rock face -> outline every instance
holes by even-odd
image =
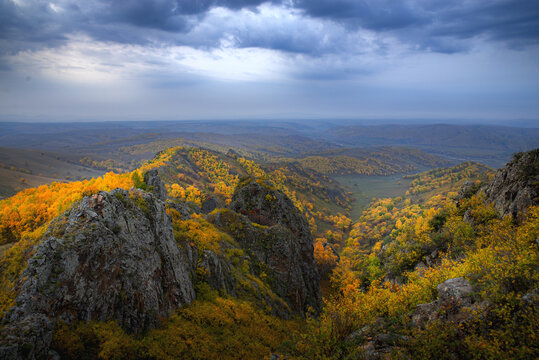
[[[487,200],[493,203],[501,215],[512,215],[516,219],[528,206],[539,204],[539,148],[529,152],[516,154],[511,162],[497,172],[495,177],[491,184],[486,187],[485,192],[487,196]]]
[[[469,198],[474,195],[478,192],[481,186],[481,184],[477,183],[477,184],[471,181],[466,181],[461,188],[458,193],[456,197],[456,200],[460,200]]]
[[[150,192],[152,192],[156,198],[160,200],[165,201],[167,197],[166,189],[161,180],[158,174],[158,169],[153,169],[148,171],[144,175],[144,180]]]
[[[303,315],[311,308],[317,313],[321,310],[320,279],[314,258],[313,238],[307,221],[287,196],[264,181],[251,179],[239,185],[233,196],[230,208],[237,213],[246,216],[250,221],[261,226],[247,230],[248,226],[244,227],[241,234],[235,236],[244,248],[249,249],[260,262],[265,264],[271,272],[274,279],[273,290],[287,301],[293,311]]]
[[[117,189],[110,192],[102,192],[85,198],[67,213],[54,221],[23,274],[16,305],[5,318],[6,326],[3,330],[11,336],[9,346],[0,351],[13,351],[23,358],[34,358],[28,354],[43,354],[42,350],[47,348],[52,332],[51,323],[60,319],[69,323],[76,320],[100,320],[115,319],[128,332],[137,333],[159,325],[159,317],[166,317],[180,305],[191,303],[196,296],[191,277],[193,272],[190,248],[181,249],[175,242],[170,218],[166,213],[164,203],[148,193],[137,190],[126,191]],[[33,324],[30,333],[38,331],[41,342],[33,342],[32,337],[17,335],[24,334],[24,324]]]
[[[474,303],[472,296],[473,292],[473,288],[469,282],[464,278],[460,277],[458,278],[449,279],[438,285],[438,299],[430,303],[417,305],[416,310],[412,316],[412,321],[417,325],[421,325],[439,318],[443,316],[445,321],[461,322],[468,319],[473,310],[488,307],[488,302]]]
[[[221,290],[232,296],[236,296],[236,285],[235,280],[232,274],[232,270],[230,264],[225,260],[219,257],[217,254],[210,250],[205,250],[201,255],[199,266],[206,270],[206,280],[213,289]]]

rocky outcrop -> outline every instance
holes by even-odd
[[[217,208],[221,206],[218,205],[220,205],[216,197],[212,195],[209,195],[202,201],[201,206],[201,212],[205,214],[207,214],[211,212]]]
[[[165,204],[149,193],[138,190],[125,191],[117,189],[110,192],[102,192],[85,198],[64,215],[53,222],[22,276],[15,307],[10,311],[4,320],[6,324],[2,331],[6,339],[0,353],[9,351],[11,355],[17,353],[19,357],[33,359],[35,353],[43,356],[50,340],[53,328],[51,324],[60,319],[66,322],[115,319],[127,332],[138,333],[158,325],[160,317],[166,317],[179,306],[190,303],[195,299],[195,292],[191,278],[193,258],[190,248],[179,248],[175,241],[170,217],[166,213]],[[39,343],[33,338],[40,338]]]
[[[16,304],[5,317],[0,332],[0,359],[38,359],[56,357],[49,349],[56,323],[61,320],[69,324],[78,321],[95,321],[116,320],[127,333],[139,334],[160,324],[160,320],[182,305],[191,303],[196,297],[194,282],[204,282],[221,293],[256,300],[272,309],[272,314],[286,318],[294,314],[304,315],[310,311],[319,312],[321,308],[319,277],[313,255],[313,240],[307,221],[286,195],[260,180],[245,181],[236,190],[229,209],[213,210],[206,219],[231,235],[219,243],[219,249],[198,249],[193,242],[174,238],[174,228],[166,207],[178,212],[177,221],[189,220],[191,211],[185,204],[166,200],[166,192],[155,170],[144,174],[148,192],[137,189],[102,192],[86,197],[51,224],[18,282]],[[217,205],[212,202],[206,210]]]
[[[456,201],[461,200],[469,198],[476,194],[480,189],[482,184],[478,182],[478,183],[470,181],[466,181],[459,190],[455,199],[458,200]]]
[[[293,311],[303,315],[310,309],[319,312],[321,308],[320,279],[314,258],[313,240],[307,220],[284,193],[274,188],[266,181],[250,179],[238,185],[229,208],[243,217],[234,219],[228,219],[220,218],[213,220],[225,229],[230,227],[235,220],[244,224],[241,231],[232,231],[235,238],[256,257],[258,261],[266,266],[273,276],[272,287],[276,294],[284,298]],[[247,224],[243,216],[257,226]]]
[[[422,325],[434,320],[443,318],[443,320],[459,323],[468,319],[474,311],[488,307],[488,302],[475,302],[473,296],[473,286],[464,278],[460,277],[449,279],[437,286],[438,298],[434,302],[417,305],[415,312],[412,315],[412,322],[416,325]]]
[[[210,250],[205,250],[201,255],[199,267],[205,271],[205,280],[211,288],[223,291],[227,294],[234,296],[236,295],[236,283],[230,263]]]
[[[144,175],[144,181],[149,191],[153,193],[156,198],[160,200],[165,201],[167,197],[167,191],[158,174],[158,169],[153,169],[148,171]]]
[[[528,152],[516,154],[511,162],[497,172],[492,182],[485,189],[486,196],[488,201],[494,203],[495,207],[501,215],[511,215],[517,219],[528,206],[539,204],[539,148]]]
[[[430,322],[438,320],[460,323],[469,319],[473,313],[479,310],[484,310],[489,306],[488,302],[475,302],[473,298],[473,288],[467,279],[460,277],[447,280],[438,285],[438,297],[435,301],[425,304],[419,304],[411,315],[411,324],[415,327],[421,327]],[[352,333],[345,339],[346,343],[356,345],[361,351],[362,359],[389,359],[395,348],[401,347],[410,341],[409,334],[394,331],[394,321],[389,318],[377,318],[374,322]]]

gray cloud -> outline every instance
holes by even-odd
[[[0,67],[5,68],[9,66],[2,57],[28,49],[54,48],[68,43],[74,34],[87,36],[91,39],[113,43],[152,46],[183,46],[210,51],[224,47],[270,49],[286,54],[297,67],[293,78],[327,80],[344,79],[378,70],[372,63],[384,63],[386,58],[398,57],[407,52],[411,54],[428,52],[451,54],[466,52],[478,43],[493,42],[517,49],[524,49],[539,42],[539,2],[526,0],[402,0],[271,0],[89,0],[85,1],[63,0],[28,0],[16,3],[12,0],[0,0]]]
[[[321,41],[326,38],[327,22],[331,22],[350,33],[366,30],[393,36],[409,46],[436,52],[449,53],[464,51],[468,48],[466,41],[476,37],[482,37],[489,41],[502,41],[513,47],[524,47],[539,43],[539,2],[527,0],[464,1],[460,0],[297,0],[293,2],[253,0],[91,0],[80,2],[69,0],[59,0],[51,2],[37,0],[24,2],[25,5],[17,5],[11,0],[0,0],[0,38],[6,40],[2,46],[1,52],[27,47],[59,45],[69,33],[84,33],[96,39],[124,43],[144,44],[149,42],[181,44],[197,47],[214,47],[219,45],[224,33],[210,23],[202,29],[197,27],[204,22],[211,8],[222,7],[237,11],[247,8],[257,15],[256,6],[269,2],[282,6],[290,11],[298,11],[302,16],[325,21],[317,33],[313,27],[304,34],[302,29],[296,28],[284,29],[278,28],[246,27],[241,23],[223,24],[228,35],[232,34],[236,39],[235,44],[240,47],[259,47],[295,53],[320,54],[325,52],[340,51],[347,43],[336,43],[332,46],[320,46]]]
[[[359,27],[379,32],[390,32],[406,43],[417,45],[421,48],[444,53],[460,52],[468,48],[464,45],[456,42],[483,36],[489,40],[504,41],[510,46],[525,47],[539,43],[539,2],[527,0],[498,0],[490,1],[474,0],[470,1],[456,0],[406,0],[402,1],[380,0],[297,0],[296,5],[301,8],[310,16],[332,20],[352,28]]]
[[[300,8],[305,10],[310,16],[326,18],[344,22],[350,25],[360,26],[374,30],[387,30],[404,28],[410,26],[417,26],[425,23],[426,21],[421,13],[417,13],[410,1],[376,0],[362,0],[358,1],[350,0],[297,0],[296,5]]]

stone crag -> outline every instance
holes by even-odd
[[[320,279],[314,258],[313,240],[307,220],[284,193],[271,187],[267,182],[254,179],[238,186],[234,194],[229,208],[236,212],[245,216],[252,222],[261,226],[251,237],[239,236],[243,246],[251,249],[258,260],[264,263],[272,270],[275,277],[275,291],[290,304],[294,312],[304,314],[310,308],[316,312],[320,311],[321,298],[319,285]],[[257,241],[264,238],[266,241]]]
[[[170,217],[166,213],[165,204],[151,194],[138,190],[125,191],[117,189],[110,192],[102,192],[85,198],[68,212],[53,222],[23,274],[16,303],[4,320],[7,324],[3,331],[9,339],[11,352],[15,351],[22,358],[30,358],[42,354],[50,342],[52,331],[51,323],[61,320],[66,322],[115,319],[127,332],[138,333],[158,325],[160,317],[166,317],[179,306],[190,303],[196,298],[191,276],[193,272],[190,249],[178,247],[174,239]],[[42,341],[35,346],[31,343],[32,339],[19,330],[22,324],[38,334]]]
[[[502,216],[511,215],[516,219],[530,206],[539,204],[539,148],[528,152],[516,154],[511,162],[497,172],[493,180],[485,189],[486,196],[488,201],[493,203],[495,207]]]
[[[307,221],[286,195],[262,181],[254,180],[237,188],[229,209],[217,209],[206,216],[206,220],[230,234],[234,241],[221,243],[223,254],[205,249],[198,249],[193,242],[175,239],[172,220],[167,213],[167,207],[178,211],[182,221],[190,218],[189,208],[185,204],[166,200],[166,192],[156,170],[144,174],[148,192],[137,189],[102,192],[86,197],[52,222],[22,275],[17,286],[16,304],[5,317],[0,332],[0,359],[30,359],[53,358],[57,355],[49,349],[56,323],[61,320],[69,324],[78,321],[103,321],[114,319],[127,333],[140,334],[159,325],[161,319],[167,317],[180,306],[192,303],[196,297],[195,283],[204,281],[211,287],[231,296],[241,296],[246,281],[250,282],[250,294],[270,307],[274,315],[287,318],[294,314],[304,316],[308,311],[319,312],[321,307],[319,277],[313,255],[313,240]],[[242,278],[225,254],[237,247],[249,263],[249,272]],[[266,282],[249,280],[245,276],[271,279]],[[197,277],[200,270],[205,274],[203,279]]]

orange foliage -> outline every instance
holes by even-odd
[[[41,235],[48,223],[66,210],[75,202],[79,200],[84,196],[100,191],[107,191],[117,188],[130,189],[133,185],[130,174],[121,174],[107,173],[101,177],[88,180],[65,183],[54,183],[24,190],[10,198],[0,201],[0,244],[17,241],[24,236],[35,237]]]
[[[314,249],[314,256],[320,273],[325,274],[329,273],[337,264],[338,259],[336,255],[333,250],[325,240],[326,239],[319,238],[315,240]]]

